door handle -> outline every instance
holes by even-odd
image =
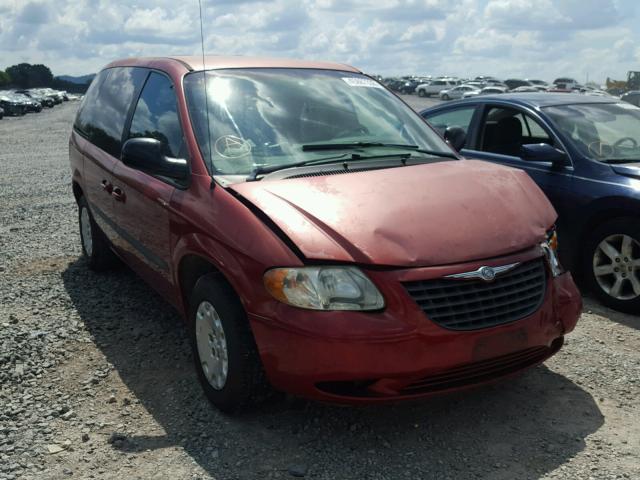
[[[111,193],[115,200],[118,201],[124,202],[126,197],[126,196],[123,190],[119,187],[113,187],[113,189]]]
[[[107,193],[111,194],[112,190],[112,184],[105,179],[101,181],[101,188],[107,192]]]

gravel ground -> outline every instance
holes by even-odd
[[[227,417],[210,408],[197,385],[184,330],[177,314],[126,268],[100,275],[89,272],[80,254],[75,205],[71,194],[67,150],[68,135],[77,103],[69,102],[44,113],[0,120],[0,478],[195,479],[311,478],[316,479],[539,479],[640,478],[640,319],[613,312],[587,299],[583,317],[561,352],[543,365],[507,383],[419,403],[361,408],[342,408],[300,401],[276,402],[239,417]],[[423,101],[410,97],[415,108]]]

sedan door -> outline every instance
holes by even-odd
[[[173,301],[173,276],[171,258],[171,236],[170,232],[171,214],[170,201],[177,186],[175,181],[132,168],[118,161],[113,173],[114,179],[113,189],[117,222],[123,233],[123,255],[131,266],[161,293]],[[161,73],[151,72],[143,88],[132,116],[127,138],[148,137],[161,141],[164,156],[184,159],[186,148],[179,119],[175,93],[171,80]]]

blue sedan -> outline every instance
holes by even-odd
[[[522,93],[477,97],[441,105],[422,111],[421,115],[465,156],[494,162],[526,170],[546,194],[559,214],[558,229],[561,259],[606,305],[619,310],[634,313],[640,313],[640,108],[611,97],[599,97],[557,93]]]

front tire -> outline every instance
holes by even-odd
[[[78,201],[79,226],[82,250],[83,254],[88,262],[89,268],[95,271],[103,271],[111,268],[116,260],[115,256],[111,250],[109,242],[94,220],[84,195]]]
[[[268,385],[246,314],[235,292],[219,274],[209,274],[199,279],[191,295],[189,316],[191,342],[197,375],[205,394],[210,402],[220,410],[228,414],[248,408],[263,398],[269,391]]]
[[[421,97],[425,97],[426,95],[425,91],[421,89],[419,90],[418,91],[418,96]]]
[[[442,97],[443,100],[448,100],[446,101],[450,100],[450,98],[448,94],[444,94]]]
[[[607,222],[596,228],[588,238],[583,256],[583,272],[591,290],[600,300],[604,304],[612,309],[635,314],[640,313],[640,221],[634,218],[618,218]]]

